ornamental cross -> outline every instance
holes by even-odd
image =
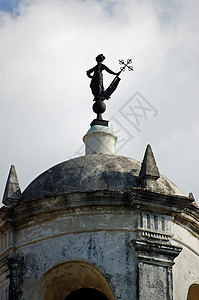
[[[127,67],[129,71],[134,71],[133,66],[129,66],[131,63],[132,65],[132,59],[127,59],[127,61],[125,64],[124,60],[119,60],[119,64],[124,66],[120,67],[121,72],[122,71],[125,71],[126,67]]]

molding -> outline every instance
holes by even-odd
[[[26,226],[30,222],[34,222],[35,218],[46,215],[48,213],[59,214],[65,212],[74,212],[78,209],[82,210],[84,208],[103,209],[106,207],[118,209],[124,208],[130,211],[135,210],[142,211],[146,211],[163,215],[173,216],[181,222],[184,217],[180,218],[180,214],[187,216],[189,216],[190,227],[197,231],[197,215],[199,216],[199,210],[196,208],[192,216],[192,205],[193,199],[182,196],[167,195],[153,192],[147,189],[139,188],[133,188],[130,192],[111,190],[103,190],[87,192],[73,192],[68,194],[56,195],[22,203],[10,208],[4,207],[0,208],[0,214],[1,230],[2,232],[13,227],[15,229],[22,225]]]
[[[154,212],[161,214],[174,215],[181,213],[185,208],[190,207],[190,206],[193,201],[194,200],[184,196],[170,195],[168,195],[160,193],[153,192],[148,189],[134,188],[133,188],[130,193],[130,197],[131,205],[134,209],[143,210]]]
[[[156,232],[148,230],[144,230],[144,229],[138,227],[137,232],[138,238],[143,239],[141,238],[154,239],[165,241],[169,241],[172,236],[173,238],[173,234],[168,233],[164,232]]]
[[[134,240],[131,240],[129,244],[135,253],[138,260],[139,261],[144,263],[171,267],[174,263],[173,261],[180,253],[182,249],[181,247],[171,245],[171,244],[167,243],[151,241],[145,240],[138,239]]]
[[[199,205],[198,207],[195,203],[191,203],[190,207],[186,208],[182,213],[177,215],[174,220],[175,223],[189,227],[186,229],[190,229],[196,233],[197,237],[199,237]]]

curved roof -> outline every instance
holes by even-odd
[[[127,191],[134,187],[139,187],[138,177],[141,167],[141,163],[131,158],[116,155],[100,154],[92,154],[68,160],[52,167],[40,175],[30,183],[30,184],[24,191],[22,195],[22,202],[31,201],[31,200],[74,192],[78,192],[104,190],[123,190]],[[154,186],[154,191],[174,195],[184,195],[169,179],[162,175],[161,174]]]

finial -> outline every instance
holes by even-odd
[[[195,201],[195,200],[194,196],[192,192],[189,192],[189,194],[188,198],[189,198]]]
[[[21,197],[21,192],[17,176],[16,170],[14,165],[12,165],[9,173],[6,185],[2,202],[7,206],[10,207],[15,205],[18,204],[19,200]]]
[[[146,149],[141,168],[139,175],[139,180],[141,184],[141,187],[146,188],[150,187],[151,183],[157,180],[160,176],[160,174],[158,168],[156,164],[155,158],[153,154],[151,146],[148,144]]]
[[[105,65],[101,63],[105,60],[105,56],[102,54],[100,54],[96,57],[97,65],[87,71],[87,76],[92,79],[91,80],[90,86],[92,93],[94,96],[93,102],[94,100],[95,102],[93,105],[93,111],[97,114],[97,118],[92,121],[91,126],[97,125],[108,126],[108,121],[103,120],[102,115],[105,111],[106,109],[106,105],[103,100],[108,100],[112,94],[116,89],[121,79],[119,76],[123,70],[124,72],[126,67],[127,67],[129,71],[133,71],[133,67],[128,65],[132,63],[132,59],[127,59],[126,63],[125,64],[123,60],[119,60],[119,63],[123,65],[120,71],[119,72],[115,72],[109,69],[106,65]],[[112,82],[111,83],[106,90],[104,90],[103,79],[103,75],[102,73],[105,69],[109,74],[116,75]]]

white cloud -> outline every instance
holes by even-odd
[[[130,124],[117,111],[137,90],[158,110],[158,116],[143,123],[141,133],[135,132],[135,139],[127,144],[120,152],[124,155],[142,159],[146,144],[151,142],[161,172],[173,180],[185,194],[192,190],[199,201],[199,194],[197,182],[197,170],[199,144],[197,131],[198,125],[198,54],[199,40],[197,32],[199,4],[195,1],[167,1],[167,7],[159,1],[146,1],[126,0],[122,1],[66,0],[46,1],[33,0],[29,2],[21,2],[20,10],[21,14],[13,19],[8,13],[0,13],[0,38],[1,42],[0,53],[0,94],[3,109],[1,111],[1,138],[2,142],[1,153],[1,190],[3,191],[9,167],[13,162],[16,166],[22,189],[37,175],[54,164],[73,156],[75,152],[81,145],[81,140],[94,116],[91,108],[92,102],[92,95],[89,89],[89,80],[84,73],[95,64],[95,56],[100,53],[104,53],[106,57],[106,64],[115,71],[119,70],[118,59],[134,58],[135,72],[123,72],[121,84],[107,105],[106,117],[117,116],[122,124],[132,131]],[[112,78],[105,75],[107,84]]]

